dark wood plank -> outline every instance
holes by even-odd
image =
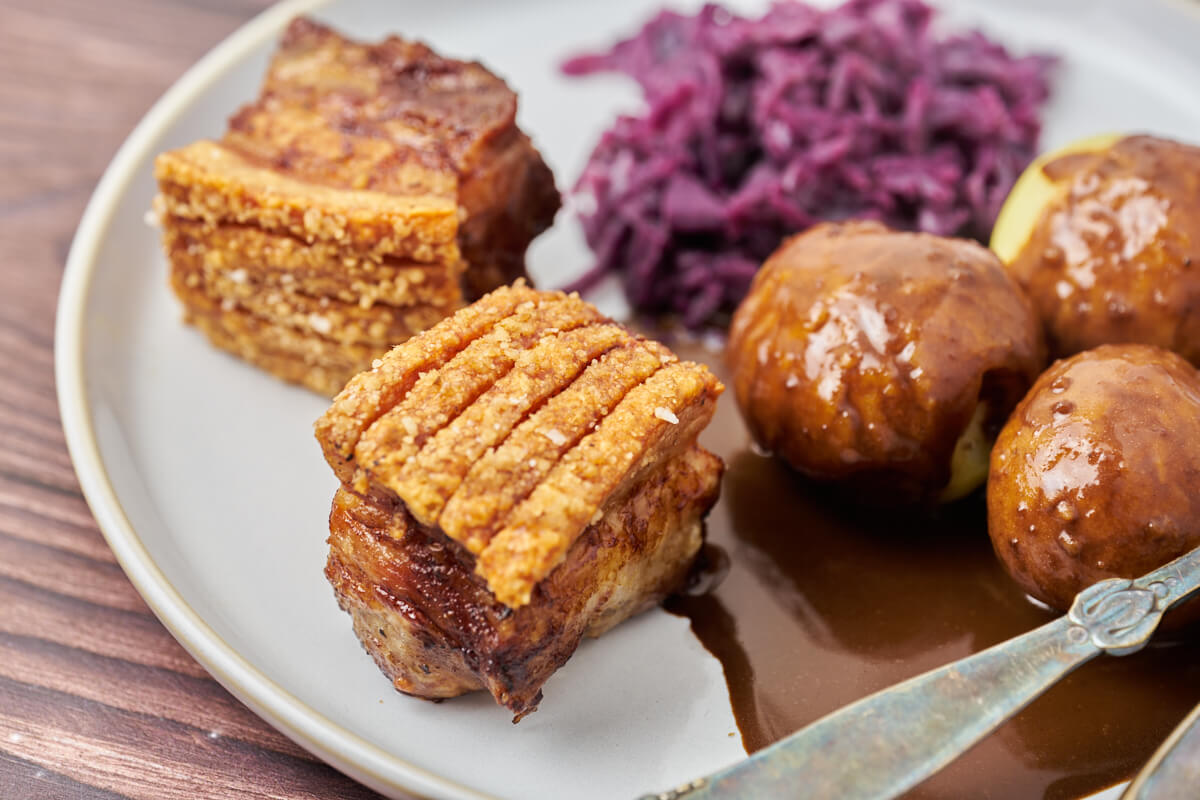
[[[368,798],[373,794],[309,759],[253,746],[236,739],[155,716],[133,713],[71,694],[56,692],[0,678],[0,728],[12,731],[4,739],[9,754],[82,783],[134,798],[154,798],[158,800],[193,800],[198,797],[277,798]]]
[[[264,727],[253,714],[210,679],[97,655],[41,639],[0,634],[0,676],[26,685],[73,695],[119,709],[153,717],[163,717],[211,733],[305,760],[316,760],[277,731]],[[136,695],[122,690],[131,680],[142,688]]]
[[[266,0],[7,0],[0,7],[0,204],[0,797],[9,798],[112,800],[119,798],[368,798],[376,795],[322,764],[252,714],[208,676],[155,619],[119,569],[80,494],[61,431],[54,390],[53,335],[57,291],[70,241],[90,192],[123,139],[158,96],[205,51],[268,4]]]
[[[90,800],[122,800],[122,796],[93,786],[87,786],[48,769],[0,751],[0,775],[7,775],[15,778],[11,785],[28,788],[29,796],[44,800],[74,800],[81,797],[86,797]]]

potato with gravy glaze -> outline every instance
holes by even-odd
[[[973,242],[890,230],[874,221],[821,224],[786,241],[765,263],[733,319],[727,353],[738,403],[756,441],[811,478],[844,483],[872,501],[890,504],[950,500],[970,492],[986,478],[989,442],[1044,365],[1044,348],[1032,307],[993,253]]]
[[[1043,323],[1051,356],[1062,357],[1104,344],[1143,343],[1170,349],[1200,367],[1200,147],[1149,136],[1100,136],[1078,142],[1043,157],[1027,168],[1008,196],[994,229],[991,245],[1032,300]]]
[[[1200,545],[1200,427],[1200,375],[1184,358],[1159,348],[1142,345],[1106,345],[1058,362],[1039,378],[1000,433],[993,450],[987,491],[989,535],[1001,564],[1028,594],[1058,609],[1066,611],[1079,591],[1104,578],[1136,578]]]

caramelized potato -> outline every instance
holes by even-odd
[[[1156,347],[1109,344],[1056,363],[1041,376],[1001,431],[993,451],[987,493],[989,532],[996,554],[1010,575],[1032,596],[1065,612],[1078,592],[1099,580],[1112,577],[1137,577],[1200,545],[1200,427],[1200,374],[1181,357]]]
[[[1107,343],[1143,343],[1168,348],[1200,366],[1200,148],[1145,135],[1121,138],[1096,136],[1033,163],[1014,187],[997,222],[991,244],[1034,303],[1044,325],[1051,355],[1064,356]]]
[[[755,439],[809,477],[850,483],[875,501],[890,503],[949,500],[967,493],[984,481],[989,442],[1044,364],[1041,336],[1030,304],[993,254],[974,242],[892,231],[872,221],[820,225],[785,242],[765,263],[733,319],[727,355],[733,374],[737,401]]]

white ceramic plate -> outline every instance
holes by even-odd
[[[90,201],[70,254],[59,304],[56,341],[57,388],[67,440],[85,495],[124,570],[164,624],[218,680],[265,719],[320,757],[379,791],[460,798],[487,796],[610,798],[670,787],[743,756],[719,665],[691,636],[686,621],[658,611],[642,615],[596,642],[588,642],[546,686],[543,708],[514,728],[507,713],[481,693],[437,706],[397,695],[362,651],[321,575],[329,500],[336,485],[309,433],[326,403],[304,390],[290,388],[210,348],[197,333],[181,326],[155,231],[143,222],[153,194],[151,159],[161,150],[221,134],[226,116],[255,93],[277,33],[294,14],[310,11],[353,36],[376,38],[393,31],[425,39],[447,54],[481,59],[521,93],[521,118],[565,186],[577,174],[598,134],[616,111],[637,104],[635,87],[617,78],[567,81],[555,69],[564,56],[631,32],[654,11],[655,0],[607,0],[603,3],[447,1],[437,3],[299,0],[277,6],[245,26],[206,56],[160,100],[121,148]],[[963,1],[946,4],[950,22],[980,26],[1018,49],[1048,48],[1065,56],[1043,142],[1052,147],[1097,130],[1143,130],[1192,139],[1200,129],[1200,6],[1187,0],[1021,0],[1014,2]],[[531,251],[531,270],[543,283],[556,284],[588,263],[577,226],[562,219]]]

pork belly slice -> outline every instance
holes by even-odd
[[[217,224],[168,216],[163,225],[163,241],[173,272],[196,273],[211,291],[239,300],[253,294],[301,295],[317,299],[327,298],[369,309],[377,303],[387,306],[436,305],[445,309],[444,317],[462,306],[462,294],[458,273],[440,264],[430,264],[388,256],[371,256],[346,252],[335,243],[320,241],[309,243],[289,234],[270,233],[252,225],[227,223]]]
[[[349,344],[332,340],[316,333],[295,329],[264,320],[238,308],[224,309],[207,299],[186,309],[184,319],[203,333],[212,344],[281,379],[301,385],[315,392],[329,396],[337,392],[363,363],[369,363],[387,353],[387,345]]]
[[[515,608],[528,604],[535,586],[561,563],[573,543],[590,521],[621,505],[655,467],[690,446],[711,419],[722,387],[705,367],[689,362],[678,362],[656,372],[642,384],[632,389],[594,431],[561,457],[546,476],[506,518],[478,555],[476,569],[500,602]]]
[[[551,172],[516,123],[517,97],[503,82],[481,65],[443,58],[422,44],[392,37],[374,45],[354,42],[311,20],[297,19],[286,30],[256,99],[233,115],[220,141],[201,141],[161,154],[154,165],[160,191],[155,200],[175,285],[197,290],[253,316],[253,325],[229,316],[231,328],[220,330],[224,314],[186,305],[197,293],[178,291],[187,319],[197,319],[212,341],[239,355],[257,352],[256,365],[290,362],[273,372],[284,379],[341,389],[335,378],[367,370],[373,361],[355,361],[375,344],[395,345],[482,294],[524,276],[524,253],[530,241],[550,224],[560,203]],[[294,369],[293,347],[281,352],[272,343],[248,341],[248,331],[271,325],[301,331],[310,319],[321,375],[310,379]],[[349,371],[334,367],[324,339],[345,343],[347,349],[337,360],[351,363]],[[295,334],[283,330],[271,338],[295,340]]]
[[[674,363],[677,359],[665,346],[653,341],[637,339],[611,351],[586,368],[583,374],[523,421],[497,446],[486,451],[474,464],[446,503],[437,521],[443,531],[477,555],[491,536],[497,523],[545,477],[564,454],[573,447],[634,388],[666,364]]]
[[[467,216],[460,226],[458,239],[462,257],[469,266],[463,278],[464,295],[472,301],[496,287],[526,277],[525,254],[528,244],[550,225],[561,203],[550,171],[526,135],[520,132],[508,149],[469,172],[459,185],[459,201]]]
[[[702,540],[702,516],[715,501],[721,470],[720,459],[694,445],[650,470],[619,504],[612,504],[576,538],[559,567],[538,585],[531,602],[514,610],[497,601],[473,567],[469,554],[441,533],[415,521],[402,504],[363,498],[343,488],[335,496],[330,521],[330,553],[325,572],[343,609],[350,613],[359,640],[399,691],[425,698],[446,698],[483,688],[518,718],[537,709],[547,678],[572,655],[583,636],[598,636],[626,618],[657,603],[683,583]]]
[[[596,635],[679,587],[702,541],[702,519],[715,501],[722,468],[720,460],[695,444],[723,387],[703,365],[679,361],[666,347],[633,334],[575,296],[513,288],[492,293],[391,351],[373,370],[353,378],[315,427],[326,458],[342,481],[331,518],[331,552],[327,574],[365,646],[401,692],[441,698],[484,687],[519,717],[536,707],[543,681],[571,655],[583,634]]]
[[[440,368],[419,377],[405,397],[375,421],[355,446],[354,458],[358,468],[355,484],[356,491],[365,493],[369,483],[395,492],[402,481],[402,473],[408,461],[417,455],[425,443],[511,370],[519,357],[544,337],[600,322],[605,319],[595,308],[574,296],[546,293],[535,303],[517,308],[513,315],[496,323],[492,328],[452,357]]]
[[[404,501],[410,513],[423,524],[436,525],[446,501],[460,485],[469,470],[487,450],[506,439],[517,424],[532,410],[573,381],[588,365],[615,347],[629,343],[631,337],[624,327],[616,324],[600,324],[546,335],[534,346],[518,354],[511,369],[443,428],[428,439],[416,455],[404,461],[385,484]]]
[[[454,198],[420,192],[401,195],[335,187],[310,183],[251,160],[225,145],[205,140],[159,155],[154,164],[159,187],[159,206],[166,215],[213,224],[232,223],[256,226],[264,231],[287,234],[308,242],[336,242],[342,250],[355,255],[391,255],[450,265],[461,271],[457,241],[458,211]]]
[[[300,18],[291,23],[270,66],[260,98],[233,117],[226,142],[266,160],[286,158],[289,167],[321,183],[396,192],[408,192],[413,180],[405,171],[411,165],[439,170],[451,183],[437,188],[451,194],[465,213],[459,229],[459,245],[468,265],[463,284],[470,300],[524,275],[524,254],[529,242],[550,224],[561,202],[551,172],[516,122],[518,98],[503,81],[480,64],[443,58],[424,44],[392,36],[377,44],[357,43],[312,20]],[[340,140],[328,135],[298,135],[302,131],[337,131]],[[287,122],[279,121],[281,108],[293,115]]]
[[[194,324],[216,345],[285,380],[331,395],[395,344],[435,323],[462,306],[461,264],[456,241],[457,209],[451,200],[353,192],[303,183],[248,162],[236,153],[209,141],[161,155],[155,163],[161,192],[156,201],[164,227],[164,241],[171,264],[171,284],[184,307],[184,320]],[[319,243],[314,252],[338,252],[355,267],[387,260],[440,258],[439,266],[427,268],[425,286],[436,287],[435,291],[406,289],[398,304],[374,302],[382,295],[397,296],[395,275],[380,274],[376,286],[349,300],[309,294],[297,289],[304,274],[290,275],[285,270],[292,263],[307,269],[312,260],[294,255],[303,245]],[[278,282],[288,275],[286,290],[266,286],[254,278],[273,265]],[[241,251],[268,255],[261,261],[235,260]]]
[[[211,313],[239,310],[272,325],[320,336],[334,343],[371,346],[374,358],[385,353],[396,341],[403,341],[416,332],[426,329],[454,311],[454,307],[435,304],[412,304],[399,307],[381,304],[371,309],[364,309],[359,305],[325,297],[313,297],[300,293],[273,290],[261,291],[248,287],[226,275],[214,276],[201,273],[172,269],[170,279],[171,287],[192,311]],[[355,369],[335,388],[334,393],[359,369]],[[354,361],[360,370],[365,362]]]
[[[363,433],[377,420],[405,397],[421,375],[439,368],[486,332],[521,308],[532,309],[546,296],[519,282],[511,287],[502,287],[391,350],[371,370],[362,372],[349,381],[335,398],[331,406],[313,426],[327,461],[343,483],[352,482],[355,473],[354,453]]]

